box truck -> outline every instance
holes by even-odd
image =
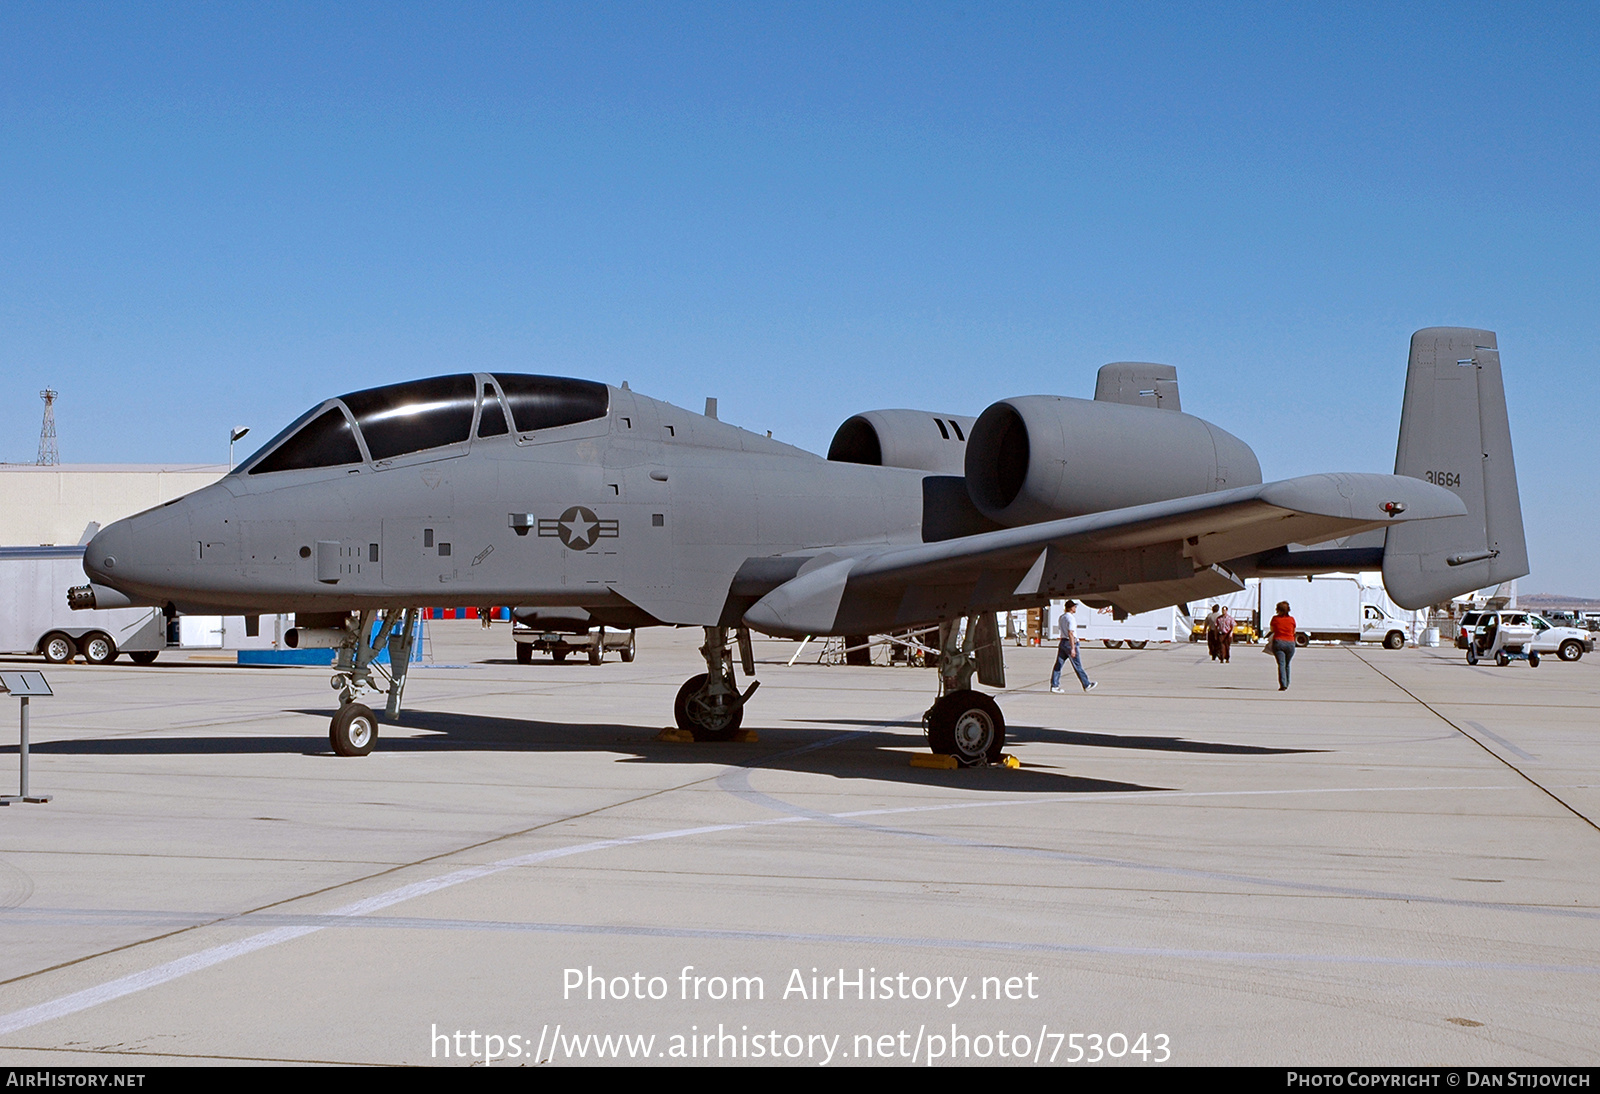
[[[1280,600],[1290,603],[1290,614],[1296,621],[1297,640],[1302,646],[1310,641],[1378,642],[1390,649],[1402,649],[1408,641],[1411,622],[1391,614],[1377,602],[1382,597],[1382,588],[1369,588],[1355,575],[1331,574],[1312,578],[1262,578],[1258,587],[1259,624],[1264,634]]]

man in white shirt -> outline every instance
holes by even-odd
[[[1220,604],[1214,604],[1204,623],[1204,628],[1210,656],[1213,661],[1221,659],[1220,646],[1220,620],[1222,613]]]
[[[1085,691],[1092,691],[1098,684],[1090,680],[1081,664],[1079,643],[1076,631],[1076,601],[1068,600],[1059,621],[1060,644],[1051,680],[1051,692],[1062,693],[1060,678],[1063,665],[1070,662]]]

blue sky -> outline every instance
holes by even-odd
[[[1600,596],[1594,407],[1600,394],[1600,9],[1592,5],[917,5],[6,5],[0,20],[0,460],[33,461],[44,385],[57,388],[60,453],[72,463],[224,460],[228,426],[247,423],[263,438],[327,394],[441,371],[499,369],[593,376],[697,409],[713,394],[725,419],[819,451],[853,412],[901,405],[972,414],[1007,394],[1091,394],[1098,365],[1127,358],[1177,364],[1185,407],[1251,442],[1268,476],[1391,468],[1409,334],[1423,325],[1487,326],[1501,339],[1534,573],[1523,587]]]

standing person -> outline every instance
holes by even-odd
[[[1286,601],[1280,601],[1276,606],[1276,613],[1270,622],[1268,639],[1271,651],[1277,661],[1279,677],[1279,691],[1288,690],[1290,679],[1290,661],[1296,649],[1296,622],[1290,614],[1290,604]]]
[[[1063,665],[1069,660],[1085,692],[1092,691],[1098,684],[1090,680],[1081,664],[1079,643],[1076,631],[1076,601],[1068,600],[1059,619],[1060,644],[1051,680],[1051,692],[1061,694],[1060,678]]]
[[[1215,661],[1219,659],[1219,640],[1218,621],[1220,617],[1220,605],[1214,603],[1204,622],[1205,634],[1211,659]]]
[[[1217,621],[1217,626],[1219,641],[1220,661],[1225,664],[1229,663],[1231,650],[1231,645],[1236,625],[1229,608],[1224,607]]]

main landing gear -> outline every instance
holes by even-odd
[[[386,694],[385,717],[397,718],[411,654],[418,609],[391,608],[384,611],[364,610],[345,621],[346,634],[338,649],[330,685],[339,692],[341,705],[330,722],[329,737],[332,750],[340,756],[364,756],[371,752],[378,738],[378,721],[371,708],[357,700],[372,692]],[[387,670],[375,660],[386,647],[391,655]]]
[[[730,627],[703,627],[706,639],[701,651],[708,671],[689,678],[679,690],[674,705],[674,715],[677,726],[692,735],[696,741],[725,741],[733,739],[741,725],[744,706],[760,685],[754,679],[741,695],[737,687],[729,647]],[[740,627],[735,631],[744,673],[752,677],[755,673],[753,653],[748,628]]]
[[[964,766],[1001,763],[1005,739],[1005,721],[994,699],[971,688],[973,675],[989,686],[1004,687],[1002,654],[993,613],[968,617],[964,633],[959,620],[940,624],[938,662],[940,694],[922,718],[930,750],[936,754],[952,756]]]

